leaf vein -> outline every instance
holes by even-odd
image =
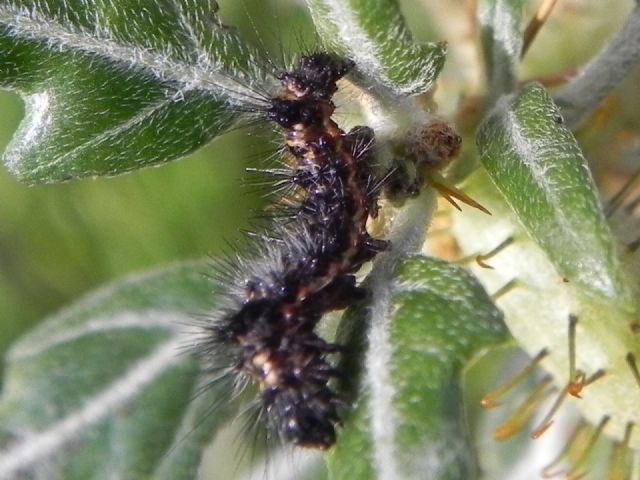
[[[0,479],[12,479],[20,472],[29,471],[54,455],[70,443],[80,438],[91,428],[124,406],[139,394],[148,385],[179,361],[177,353],[181,340],[177,338],[172,339],[160,345],[146,357],[131,367],[129,371],[97,394],[87,399],[81,408],[55,423],[45,430],[29,435],[21,441],[0,452]]]

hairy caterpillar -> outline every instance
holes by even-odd
[[[269,426],[285,441],[299,446],[326,449],[335,442],[335,426],[340,423],[339,408],[343,401],[329,385],[330,380],[340,375],[328,357],[341,351],[341,346],[324,341],[313,330],[324,313],[344,308],[364,295],[354,276],[360,266],[388,247],[388,242],[371,238],[366,228],[367,219],[376,214],[378,193],[384,182],[375,180],[369,165],[368,154],[373,143],[373,132],[367,127],[357,127],[347,134],[331,119],[335,107],[331,99],[337,88],[336,84],[354,65],[350,61],[322,51],[303,56],[297,67],[279,75],[282,87],[278,95],[270,100],[263,114],[284,130],[287,148],[295,163],[289,172],[277,171],[275,175],[283,175],[303,193],[299,205],[288,217],[276,220],[268,235],[255,240],[257,254],[247,259],[239,259],[231,272],[221,272],[222,281],[231,286],[226,295],[226,304],[205,327],[206,339],[199,351],[222,370],[222,378],[233,378],[236,385],[242,386],[252,379],[260,384],[260,409],[265,412]]]

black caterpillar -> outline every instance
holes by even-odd
[[[260,388],[260,412],[266,416],[268,427],[285,442],[304,447],[326,449],[335,443],[340,407],[345,403],[328,383],[340,374],[329,357],[343,350],[342,346],[325,341],[313,331],[324,313],[344,308],[363,297],[363,289],[356,285],[355,274],[363,264],[388,248],[388,243],[371,237],[366,230],[367,219],[376,214],[378,197],[383,181],[376,181],[371,170],[369,157],[373,140],[373,130],[359,126],[346,134],[332,119],[335,108],[332,98],[337,89],[336,82],[353,68],[353,62],[325,52],[305,55],[295,68],[278,76],[282,86],[280,93],[270,100],[263,114],[284,129],[287,149],[293,158],[291,170],[285,173],[288,182],[298,188],[299,203],[289,217],[277,220],[268,234],[256,240],[257,254],[250,258],[237,260],[234,274],[224,273],[224,282],[229,284],[225,305],[206,326],[207,341],[202,349],[211,362],[212,355],[227,362],[222,368],[223,378],[232,378],[238,388],[256,379]]]

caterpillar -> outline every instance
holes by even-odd
[[[341,375],[330,358],[344,350],[342,346],[324,340],[314,330],[324,313],[345,308],[364,295],[363,288],[357,285],[355,274],[362,265],[390,247],[387,241],[371,238],[365,225],[370,216],[376,216],[378,195],[385,180],[376,181],[370,166],[370,153],[374,140],[372,129],[358,126],[346,134],[332,118],[335,108],[332,97],[337,90],[336,83],[354,67],[353,61],[325,52],[305,54],[295,68],[277,75],[281,85],[280,93],[270,99],[263,113],[284,131],[285,143],[293,164],[289,171],[270,172],[278,176],[285,175],[288,181],[300,191],[300,201],[291,213],[275,220],[267,236],[255,239],[255,254],[249,258],[237,258],[220,273],[220,280],[231,287],[224,294],[223,306],[205,325],[205,341],[199,350],[220,374],[220,378],[230,379],[238,390],[253,380],[259,384],[259,409],[265,414],[268,427],[286,443],[309,448],[326,449],[335,443],[340,407],[346,402],[330,387],[330,381]]]

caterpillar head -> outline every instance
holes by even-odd
[[[329,100],[337,90],[336,82],[350,71],[355,66],[352,61],[327,52],[318,52],[303,56],[297,68],[279,75],[278,78],[289,95],[295,98],[309,97],[315,100]]]

